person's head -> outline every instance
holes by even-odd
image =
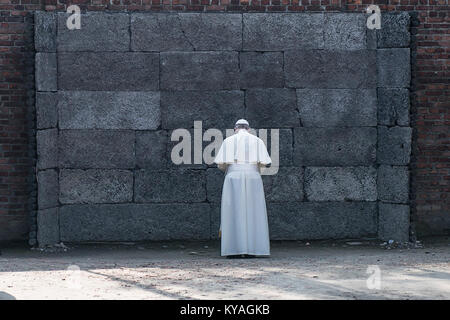
[[[234,127],[234,131],[236,132],[243,129],[247,131],[251,130],[250,129],[249,123],[244,119],[241,119],[237,121]]]

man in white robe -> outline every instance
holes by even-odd
[[[219,233],[221,237],[221,255],[229,257],[249,257],[259,255],[270,255],[269,231],[265,198],[262,179],[260,173],[260,167],[269,165],[271,161],[264,142],[256,136],[250,133],[249,123],[243,119],[236,121],[235,134],[224,140],[214,160],[220,169],[226,172],[223,186],[221,204],[221,224]]]

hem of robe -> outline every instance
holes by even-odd
[[[270,253],[256,253],[245,251],[247,252],[243,252],[231,253],[221,254],[221,256],[235,255],[239,255],[243,254],[259,256],[270,256]]]

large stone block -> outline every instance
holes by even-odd
[[[378,124],[390,126],[398,125],[399,126],[409,126],[409,90],[405,88],[377,88],[378,104]]]
[[[82,170],[78,169],[72,170],[62,169],[59,176],[60,194],[59,199],[62,204],[89,203],[110,203],[131,202],[133,197],[133,172],[126,170],[102,170],[96,169]]]
[[[164,52],[160,54],[161,66],[161,89],[166,90],[208,90],[235,89],[239,89],[239,70],[238,53],[229,51],[215,52]]]
[[[203,128],[212,128],[223,129],[234,126],[234,122],[238,119],[244,117],[245,108],[244,105],[244,94],[242,91],[234,90],[232,91],[167,91],[161,93],[162,128],[166,129],[187,128],[192,128],[194,125],[194,121],[202,121]]]
[[[239,57],[240,69],[240,88],[275,88],[284,86],[283,59],[283,52],[241,52]]]
[[[177,13],[173,14],[161,13],[138,13],[131,15],[131,32],[132,36],[131,47],[133,51],[189,51],[236,50],[240,50],[242,46],[242,17],[240,14],[204,13]]]
[[[309,201],[377,201],[377,170],[372,167],[307,167],[305,171],[305,188],[306,196]]]
[[[76,53],[58,53],[58,77],[59,89],[64,90],[73,90],[106,91],[110,90],[119,91],[150,91],[159,89],[159,55],[154,53],[117,52],[80,52]]]
[[[266,175],[262,176],[263,180],[266,201],[273,202],[279,202],[302,201],[304,196],[303,191],[303,167],[280,167],[278,173],[274,175]]]
[[[210,231],[210,205],[206,203],[198,203],[196,204],[124,204],[68,205],[62,206],[60,210],[61,240],[69,242],[96,241],[128,241],[151,240],[202,240],[209,239]]]
[[[206,200],[206,179],[204,170],[166,170],[162,171],[150,170],[139,170],[135,171],[135,188],[134,192],[135,202],[202,202]]]
[[[411,76],[410,71],[410,48],[397,48],[395,49],[380,49],[376,50],[377,54],[376,56],[377,78],[378,87],[403,87],[408,88],[410,85]]]
[[[37,172],[38,197],[38,209],[40,210],[59,206],[58,205],[58,195],[59,191],[58,182],[58,176],[57,171],[53,169],[41,171]]]
[[[407,205],[397,204],[383,203],[379,203],[378,224],[378,237],[382,240],[389,241],[387,240],[392,240],[400,242],[405,242],[409,240],[410,212],[410,207]]]
[[[408,164],[410,160],[411,148],[412,129],[409,127],[392,127],[378,126],[378,139],[377,162],[381,164],[404,165]]]
[[[334,88],[338,89],[343,88],[375,88],[377,83],[376,56],[376,50],[318,50],[301,49],[297,50],[285,50],[284,57],[286,86],[298,88]]]
[[[57,91],[57,60],[56,53],[38,52],[35,56],[35,85],[37,91]]]
[[[38,130],[36,134],[37,152],[37,165],[38,169],[44,169],[57,167],[58,163],[58,146],[57,148],[58,140],[58,131],[55,127],[54,129]]]
[[[397,203],[408,203],[409,199],[409,174],[408,167],[404,166],[398,166],[380,165],[378,169],[378,177],[377,181],[378,191],[378,199],[383,201]]]
[[[278,88],[268,88],[266,89],[250,89],[246,91],[245,99],[246,111],[246,117],[252,127],[259,128],[266,128],[295,127],[300,126],[296,102],[296,93],[294,89]]]
[[[124,92],[102,91],[64,91],[59,93],[59,101],[58,105],[59,117],[59,127],[62,129],[125,129],[140,130],[157,129],[160,123],[160,92]]]
[[[302,127],[294,129],[294,152],[293,161],[295,166],[305,165],[310,166],[353,166],[370,165],[375,163],[376,157],[377,128],[362,127],[358,128],[354,127],[342,128],[333,127],[329,128],[306,128]]]
[[[376,235],[377,229],[377,221],[376,202],[287,202],[283,203],[268,203],[268,215],[270,236],[272,240],[291,240],[314,239],[338,239],[353,238],[372,237]]]
[[[58,94],[53,92],[36,92],[36,125],[37,129],[41,129],[52,128],[56,127],[58,118],[57,108],[58,98]]]
[[[206,184],[207,196],[207,200],[211,202],[215,202],[220,203],[221,201],[222,190],[225,176],[224,177],[224,172],[223,172],[217,168],[208,168],[206,172]]]
[[[37,214],[37,240],[40,247],[54,244],[59,243],[60,239],[59,218],[59,208],[51,208],[49,209],[39,210]]]
[[[408,12],[397,12],[393,13],[383,13],[381,16],[381,29],[377,29],[377,44],[378,48],[383,48],[408,47],[410,43],[410,34],[409,29],[410,17]]]
[[[289,49],[306,48],[323,48],[324,43],[323,36],[324,15],[320,13],[297,14],[293,13],[243,13],[243,49],[250,51],[273,51]]]
[[[135,135],[133,131],[123,130],[61,130],[59,136],[59,166],[63,168],[134,168],[135,163],[134,156],[134,149]]]
[[[35,48],[37,52],[56,52],[56,36],[57,26],[56,15],[51,12],[39,11],[35,11],[34,20],[34,40]]]
[[[279,132],[279,162],[280,166],[292,166],[293,164],[293,134],[292,129],[280,129]],[[272,159],[273,162],[274,160],[274,154],[270,151],[271,148],[269,144],[270,155]]]
[[[340,126],[344,127],[359,126],[377,126],[377,100],[376,89],[297,89],[297,100],[298,108],[302,125],[306,127],[319,127]]]
[[[366,42],[366,17],[358,13],[327,13],[324,14],[324,24],[323,28],[324,32],[324,48],[329,49],[342,49],[349,50],[364,49],[367,47]]]
[[[66,24],[70,14],[62,12],[58,14],[58,30],[57,34],[58,52],[71,51],[71,52],[80,51],[129,51],[130,46],[129,15],[125,13],[115,13],[111,14],[103,12],[87,12],[80,15],[81,25],[81,29],[69,29]]]
[[[146,168],[161,169],[166,167],[170,154],[167,149],[168,149],[168,137],[166,131],[136,131],[136,164],[138,168]]]

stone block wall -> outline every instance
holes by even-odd
[[[204,128],[228,129],[240,118],[247,118],[253,128],[280,129],[280,166],[278,174],[264,177],[271,239],[377,238],[406,241],[409,234],[409,162],[411,147],[408,88],[410,83],[409,14],[394,14],[385,20],[389,31],[377,32],[366,28],[367,15],[359,13],[148,13],[92,12],[81,14],[81,30],[67,30],[65,13],[35,12],[37,154],[38,214],[37,241],[42,245],[58,242],[188,239],[216,239],[220,220],[220,198],[223,175],[217,168],[205,164],[191,165],[175,165],[170,161],[172,131],[177,128],[192,129],[195,120],[201,120]]]

